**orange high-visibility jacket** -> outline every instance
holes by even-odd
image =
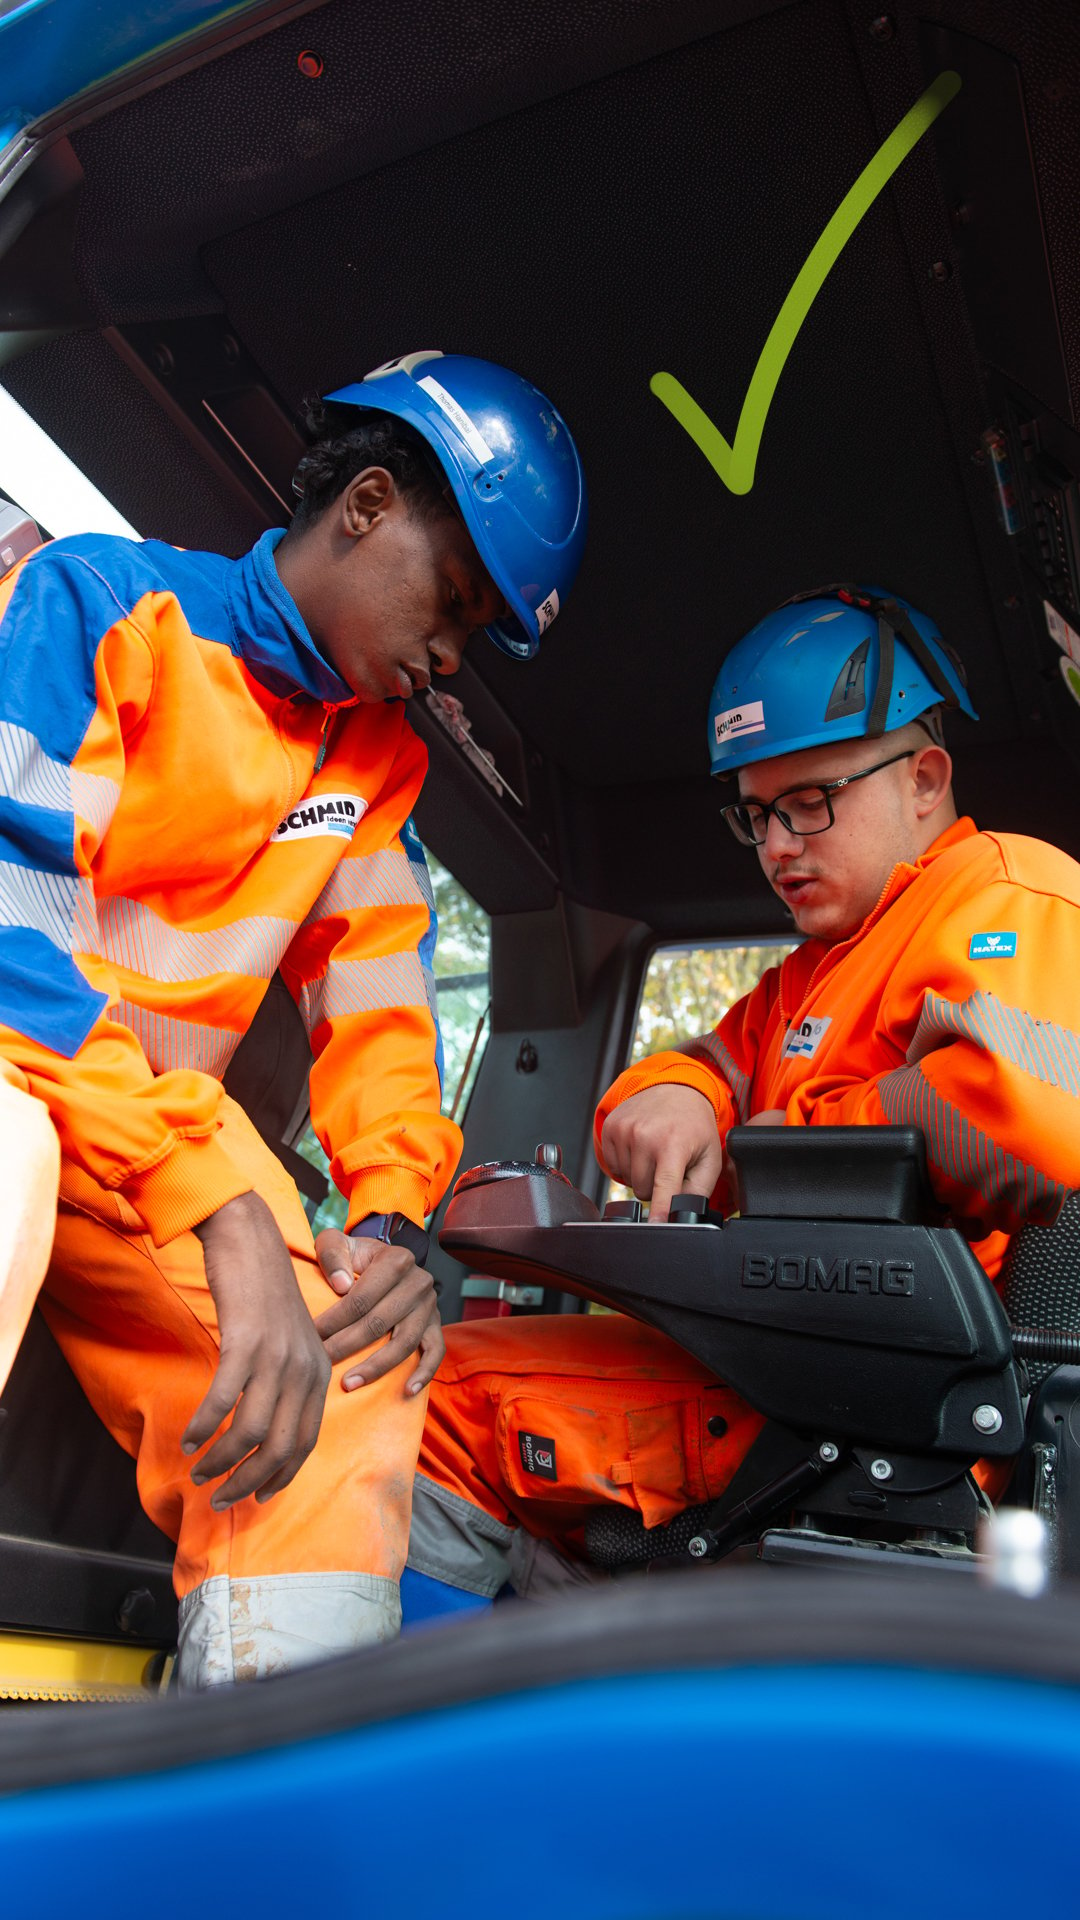
[[[1067,1192],[1080,1187],[1080,866],[1059,850],[1030,838],[982,832],[966,817],[948,829],[918,861],[894,868],[876,906],[854,937],[833,946],[809,939],[775,968],[708,1033],[678,1052],[660,1053],[621,1074],[595,1116],[597,1152],[604,1121],[616,1105],[646,1088],[673,1082],[693,1087],[710,1100],[721,1132],[765,1109],[783,1108],[788,1125],[903,1124],[924,1129],[934,1195],[972,1239],[993,1236],[979,1252],[992,1276],[998,1270],[1007,1235],[1025,1222],[1052,1223]]]
[[[0,581],[0,1055],[49,1109],[65,1153],[103,1185],[125,1195],[160,1245],[251,1186],[216,1139],[223,1071],[279,967],[312,1037],[312,1118],[354,1222],[370,1213],[400,1209],[418,1221],[437,1203],[460,1157],[459,1129],[439,1116],[441,1060],[432,973],[435,925],[429,875],[409,817],[428,763],[400,704],[362,705],[317,651],[275,568],[275,531],[239,561],[94,535],[58,541],[34,554]]]

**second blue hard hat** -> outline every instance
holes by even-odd
[[[396,415],[420,433],[435,453],[485,569],[506,600],[510,613],[485,629],[501,650],[515,658],[531,658],[564,602],[580,564],[586,534],[587,500],[581,461],[567,425],[553,404],[530,382],[506,368],[482,359],[428,350],[391,360],[359,381],[324,396],[326,400]]]
[[[708,720],[711,773],[724,776],[755,762],[844,739],[874,738],[899,729],[934,707],[956,708],[977,719],[957,661],[947,650],[934,623],[907,602],[878,588],[841,583],[797,595],[766,616],[738,641],[725,660],[713,688]]]

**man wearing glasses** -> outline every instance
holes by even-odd
[[[762,620],[727,656],[714,688],[708,722],[712,773],[730,785],[725,822],[757,858],[804,940],[706,1035],[628,1068],[604,1097],[596,1114],[595,1147],[605,1170],[650,1204],[650,1220],[666,1221],[673,1194],[693,1190],[728,1205],[723,1141],[733,1124],[904,1124],[923,1128],[934,1195],[969,1238],[991,1281],[998,1275],[1010,1235],[1024,1223],[1050,1224],[1080,1179],[1080,867],[1056,848],[1027,838],[982,831],[955,811],[942,711],[975,713],[958,667],[928,617],[880,590],[834,585],[798,596]],[[622,1318],[578,1317],[489,1322],[449,1331],[448,1360],[433,1392],[421,1458],[409,1566],[446,1579],[482,1594],[481,1575],[521,1578],[541,1540],[574,1552],[584,1508],[603,1498],[639,1508],[649,1528],[726,1486],[761,1422],[660,1335]],[[432,1550],[434,1502],[452,1495],[459,1529],[468,1503],[483,1503],[485,1560]],[[549,1466],[538,1472],[535,1425]]]

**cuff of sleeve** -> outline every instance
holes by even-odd
[[[598,1107],[594,1123],[594,1150],[601,1165],[600,1141],[604,1122],[615,1108],[638,1093],[663,1084],[682,1084],[700,1093],[710,1102],[721,1131],[731,1121],[731,1098],[726,1087],[708,1067],[683,1055],[670,1053],[654,1056],[627,1070],[617,1079]]]
[[[350,1192],[346,1231],[370,1214],[400,1212],[422,1228],[427,1210],[429,1180],[414,1169],[398,1165],[363,1168],[354,1175]]]
[[[142,1217],[156,1246],[161,1246],[203,1221],[228,1201],[252,1190],[252,1182],[235,1165],[213,1135],[180,1140],[171,1152],[144,1172],[127,1177],[120,1190]]]

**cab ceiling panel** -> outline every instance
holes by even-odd
[[[1080,286],[1075,211],[1080,180],[1080,13],[1070,0],[901,0],[886,14],[861,0],[679,4],[679,0],[396,0],[391,8],[353,1],[310,10],[165,84],[54,119],[82,182],[61,200],[82,331],[7,360],[2,378],[138,524],[166,537],[234,550],[287,511],[292,409],[396,353],[424,345],[479,352],[524,370],[557,399],[582,444],[593,504],[589,546],[578,586],[536,663],[521,670],[478,642],[470,662],[545,775],[544,831],[565,882],[581,897],[673,927],[703,889],[718,897],[716,925],[753,922],[753,868],[733,845],[701,875],[697,851],[720,830],[705,771],[704,710],[720,657],[752,619],[796,588],[849,575],[898,587],[933,612],[964,658],[983,725],[977,740],[957,729],[960,767],[1001,825],[1048,831],[1070,815],[1064,746],[1080,749],[1080,711],[1068,707],[1042,610],[1046,593],[1068,614],[1067,579],[1050,576],[1042,518],[1010,539],[999,524],[980,437],[1003,423],[1065,474],[1051,508],[1080,472]],[[861,169],[943,65],[961,73],[962,91],[865,216],[820,291],[786,361],[765,421],[753,489],[736,497],[648,388],[656,370],[674,373],[730,441],[759,354],[797,272]],[[198,409],[202,362],[222,352],[265,390],[259,482],[193,455],[178,430]],[[994,776],[1009,743],[1010,789]]]
[[[989,739],[1014,731],[1018,701],[1033,702],[1028,676],[1005,659],[972,515],[972,497],[993,537],[990,491],[962,469],[977,444],[977,412],[961,452],[940,391],[921,302],[931,292],[951,313],[957,348],[971,358],[957,286],[917,287],[892,198],[879,199],[827,281],[796,344],[768,417],[753,492],[734,498],[648,388],[654,370],[671,370],[731,437],[752,371],[773,320],[810,248],[879,140],[847,20],[836,4],[806,4],[744,23],[476,129],[208,245],[202,261],[231,318],[284,393],[334,386],[411,345],[471,345],[525,369],[559,401],[581,442],[593,500],[588,557],[569,609],[527,676],[492,659],[480,668],[548,757],[603,786],[641,775],[671,780],[703,764],[703,714],[719,659],[736,635],[773,602],[814,581],[850,577],[898,583],[935,613],[966,659]],[[917,176],[933,167],[929,148],[908,163]],[[901,67],[902,107],[917,93]]]

